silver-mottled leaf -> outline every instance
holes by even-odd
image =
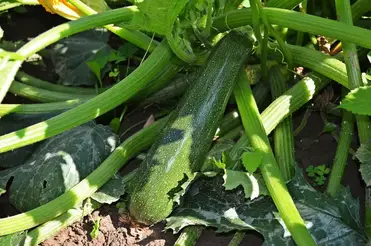
[[[96,169],[115,148],[117,143],[117,136],[111,132],[110,128],[90,122],[83,125],[44,141],[24,164],[18,167],[5,170],[0,172],[0,189],[4,189],[9,181],[13,178],[9,190],[10,194],[9,199],[14,206],[21,211],[26,211],[44,204],[62,194],[67,190],[71,188]]]
[[[360,168],[360,172],[364,181],[365,181],[366,185],[369,186],[371,185],[371,143],[367,143],[365,144],[361,144],[356,153],[356,157],[358,158],[361,163]]]
[[[244,199],[243,188],[238,188],[232,191],[225,191],[222,187],[223,179],[219,177],[212,179],[200,179],[194,183],[185,197],[184,203],[172,213],[172,214],[167,220],[167,227],[172,229],[176,232],[189,225],[203,225],[217,228],[217,232],[226,232],[236,230],[255,230],[261,233],[265,239],[264,245],[295,245],[288,232],[282,225],[282,220],[279,216],[271,198],[261,196],[253,200]],[[358,227],[359,223],[359,216],[354,216],[359,213],[358,207],[358,202],[350,198],[349,192],[334,199],[316,191],[305,181],[300,172],[288,185],[289,190],[299,211],[306,223],[307,227],[315,238],[318,245],[364,245],[366,238],[362,229]]]
[[[56,115],[56,113],[50,113],[46,114],[26,115],[14,114],[7,115],[0,120],[0,136],[29,126],[40,122],[50,118]],[[0,168],[6,168],[15,167],[20,165],[26,162],[28,158],[30,158],[32,154],[41,143],[39,142],[34,144],[19,148],[13,151],[10,151],[0,154]]]
[[[91,30],[71,36],[60,41],[49,50],[51,59],[55,67],[57,73],[60,77],[60,82],[65,85],[71,85],[75,86],[82,85],[94,85],[98,83],[97,79],[86,63],[88,60],[93,58],[97,52],[103,52],[109,54],[112,49],[110,47],[107,43],[109,35],[105,30]]]

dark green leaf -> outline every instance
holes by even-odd
[[[358,158],[361,163],[360,168],[361,175],[367,186],[370,186],[371,184],[371,143],[366,143],[368,144],[361,144],[361,145],[358,149],[355,156]]]
[[[295,245],[288,231],[282,226],[282,222],[270,197],[259,197],[253,200],[245,199],[242,188],[238,188],[232,191],[226,191],[221,188],[223,181],[220,176],[212,179],[200,179],[193,184],[185,197],[184,203],[172,213],[172,214],[167,220],[167,227],[172,229],[177,232],[186,226],[193,225],[202,225],[216,228],[218,232],[227,232],[235,230],[255,230],[261,233],[265,237],[264,245]],[[288,188],[302,217],[303,217],[310,232],[314,237],[318,245],[364,245],[366,241],[365,233],[359,226],[359,216],[352,216],[359,213],[359,203],[350,197],[349,193],[344,193],[333,199],[323,194],[316,191],[307,183],[299,172],[294,179],[288,184]]]
[[[251,173],[254,173],[260,165],[262,161],[263,157],[263,153],[259,152],[244,152],[242,155],[242,162],[244,165],[247,171]]]
[[[40,144],[33,154],[23,165],[9,169],[0,172],[0,189],[5,189],[9,180],[13,179],[8,190],[10,194],[9,199],[12,205],[21,211],[27,211],[46,203],[55,198],[74,186],[88,175],[100,165],[115,148],[117,143],[117,136],[107,127],[90,122],[49,139]]]
[[[130,43],[125,43],[125,44],[119,47],[117,54],[116,63],[118,63],[124,61],[128,58],[135,54],[138,50],[138,48],[134,45]]]
[[[75,86],[82,85],[95,85],[98,81],[95,74],[90,69],[87,62],[97,58],[97,60],[94,66],[94,71],[97,72],[103,61],[106,65],[107,59],[112,50],[107,43],[109,35],[106,30],[94,30],[83,32],[64,39],[55,44],[49,51],[49,54],[57,73],[60,77],[60,82],[65,85],[71,85]],[[108,71],[100,72],[102,77]],[[104,60],[98,60],[99,57]],[[99,55],[98,59],[95,54]]]
[[[347,110],[350,111],[355,114],[366,115],[371,115],[371,106],[370,102],[371,94],[371,87],[369,86],[364,86],[353,90],[346,95],[339,106],[339,108],[342,108]]]
[[[45,120],[50,118],[56,115],[56,113],[50,113],[48,114],[22,115],[18,114],[11,114],[1,118],[0,123],[0,136],[29,126]],[[0,168],[4,168],[15,167],[20,165],[24,163],[32,154],[41,143],[41,142],[37,143],[20,148],[13,151],[10,151],[0,154]]]
[[[91,198],[100,203],[104,204],[110,204],[119,200],[121,196],[125,193],[125,181],[123,176],[119,174],[116,174],[106,183],[96,192],[91,196]]]

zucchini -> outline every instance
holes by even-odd
[[[141,164],[134,180],[130,195],[129,210],[133,219],[140,223],[151,224],[158,222],[166,218],[172,212],[176,194],[180,189],[181,184],[191,178],[194,172],[199,171],[202,165],[207,152],[211,145],[218,125],[233,89],[238,72],[252,51],[252,43],[247,36],[233,32],[223,38],[212,51],[205,65],[198,75],[194,84],[188,89],[176,108],[172,113],[164,129],[150,149],[145,160]]]

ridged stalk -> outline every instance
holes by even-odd
[[[362,86],[362,80],[358,57],[355,42],[350,41],[341,39],[344,53],[344,58],[346,65],[348,75],[348,79],[349,89],[355,89]],[[370,127],[371,123],[368,116],[362,115],[355,115],[358,131],[358,136],[361,144],[368,143],[371,139],[371,129]],[[335,0],[337,14],[339,21],[345,23],[349,25],[353,25],[351,9],[349,0]],[[366,214],[366,231],[369,237],[371,235],[371,208],[369,205],[371,202],[371,196],[367,195],[371,192],[371,188],[366,187],[366,193],[365,200],[366,208],[365,206]]]
[[[334,161],[328,183],[327,189],[327,193],[334,197],[336,195],[341,184],[341,181],[343,176],[349,153],[350,143],[351,145],[353,134],[353,121],[354,121],[352,113],[345,110],[343,112],[341,127],[340,135],[336,152]]]
[[[260,115],[245,73],[240,73],[234,93],[239,111],[241,116],[242,122],[252,147],[257,151],[261,152],[264,156],[260,168],[265,183],[281,217],[297,245],[316,245],[297,209],[288,191],[285,183],[278,168],[276,160],[274,156]]]
[[[78,99],[85,100],[91,99],[95,95],[82,95],[51,91],[24,84],[16,81],[14,81],[9,89],[9,92],[35,101],[42,102],[57,102],[70,100],[74,100]]]
[[[112,153],[102,164],[84,179],[75,186],[60,196],[45,204],[30,211],[9,217],[0,219],[0,236],[26,230],[48,221],[64,213],[75,206],[79,205],[84,200],[89,197],[111,178],[116,172],[132,158],[139,153],[150,146],[161,131],[167,119],[156,121],[156,122],[150,126],[143,129],[126,140],[118,147]]]
[[[291,114],[276,127],[273,134],[274,144],[274,151],[277,162],[283,178],[285,181],[289,181],[293,176],[295,172],[294,140],[293,131],[293,124]],[[269,81],[271,86],[271,92],[273,100],[284,94],[288,88],[287,80],[286,79],[281,72],[281,66],[273,66],[270,71]]]
[[[363,47],[371,48],[371,43],[367,40],[371,40],[371,31],[366,29],[331,20],[307,14],[300,13],[295,11],[282,9],[265,7],[262,11],[269,23],[289,28],[294,30],[313,33],[333,38],[351,42]],[[252,13],[250,9],[242,9],[238,10],[232,11],[225,16],[220,16],[214,19],[213,27],[220,32],[223,32],[238,27],[252,24]]]
[[[97,95],[100,91],[100,93],[106,90],[108,89],[106,88],[99,89],[87,88],[79,87],[65,86],[57,84],[54,84],[50,82],[39,79],[27,74],[27,73],[20,71],[19,71],[16,76],[16,80],[24,84],[51,91],[67,93],[73,94],[88,95]]]
[[[48,120],[20,130],[4,135],[0,137],[0,153],[18,148],[46,139],[73,128],[97,117],[105,113],[123,103],[134,96],[138,91],[150,83],[154,76],[168,65],[170,60],[174,57],[165,40],[156,49],[134,72],[108,90],[84,103],[70,110]]]
[[[104,27],[108,30],[120,37],[124,39],[142,49],[151,52],[159,45],[158,41],[152,39],[143,33],[139,31],[135,30],[130,30],[123,27],[119,25],[118,26],[112,25],[105,25]],[[98,13],[87,5],[82,2],[78,0],[68,0],[68,1],[83,13],[86,15],[93,15],[98,14]]]
[[[185,228],[184,228],[181,234],[178,238],[174,244],[174,246],[194,246],[201,235],[203,230],[203,227],[201,226],[189,226]]]
[[[22,47],[16,53],[24,57],[28,57],[43,49],[49,45],[54,43],[62,39],[77,33],[107,24],[126,21],[132,18],[134,9],[130,8],[122,8],[108,11],[93,16],[89,16],[73,21],[68,22],[55,27],[47,31],[33,39]],[[6,67],[0,71],[0,103],[2,102],[13,81],[14,78],[22,63],[21,59],[20,60],[9,61]]]
[[[56,111],[60,111],[73,108],[85,101],[77,99],[75,100],[71,100],[63,102],[44,103],[34,104],[0,104],[0,117],[4,116],[11,113],[26,114],[35,114],[52,112]]]
[[[245,232],[239,231],[235,233],[232,239],[229,243],[228,246],[239,246],[244,238],[246,234]]]

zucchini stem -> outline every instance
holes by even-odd
[[[260,115],[249,84],[246,74],[241,72],[237,80],[237,84],[234,90],[234,93],[239,111],[241,116],[242,122],[252,147],[257,151],[261,152],[264,156],[260,168],[263,178],[271,196],[279,212],[279,213],[297,245],[316,245],[297,209],[287,189],[285,182],[282,177],[272,150]]]

